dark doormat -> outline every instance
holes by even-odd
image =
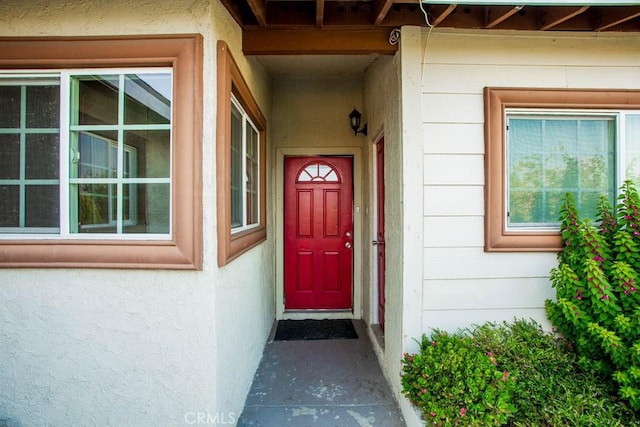
[[[333,319],[329,320],[279,320],[274,339],[276,341],[313,340],[342,339],[357,339],[358,337],[352,322],[348,319]]]

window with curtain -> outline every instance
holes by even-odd
[[[631,136],[617,131],[619,124],[626,123],[631,129],[634,114],[619,112],[593,114],[586,112],[554,111],[507,111],[506,144],[507,167],[506,172],[507,201],[505,210],[507,229],[557,228],[560,209],[566,193],[572,193],[580,211],[586,216],[595,217],[597,202],[603,194],[613,205],[615,201],[616,189],[627,174],[628,167],[618,172],[616,165],[617,159],[623,160],[630,166],[639,158],[633,153],[638,143]]]
[[[640,90],[525,88],[504,88],[486,87],[484,91],[485,169],[485,208],[484,221],[485,251],[509,252],[514,251],[556,251],[561,249],[562,243],[559,231],[559,216],[564,195],[569,192],[574,195],[581,213],[595,218],[596,205],[602,195],[606,196],[612,204],[616,202],[617,192],[625,180],[631,180],[640,186]]]

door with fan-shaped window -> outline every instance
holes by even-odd
[[[284,191],[284,293],[286,310],[344,310],[352,308],[353,292],[353,157],[328,157],[285,157]]]

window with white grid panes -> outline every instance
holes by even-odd
[[[0,191],[3,202],[0,211],[0,236],[41,234],[63,238],[91,234],[101,238],[146,236],[169,238],[171,231],[171,162],[172,72],[170,68],[146,69],[69,70],[45,74],[15,72],[0,74],[0,160],[3,164],[0,173]]]
[[[231,222],[232,232],[238,232],[259,224],[259,177],[259,133],[250,118],[233,95],[231,110],[231,181]]]
[[[59,97],[60,87],[58,78],[46,77],[38,78],[17,76],[0,80],[0,201],[0,230],[5,233],[59,233],[59,176],[60,106]]]

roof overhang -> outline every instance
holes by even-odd
[[[566,0],[560,1],[538,0],[464,0],[460,3],[437,0],[220,0],[242,28],[244,53],[248,55],[288,55],[292,54],[327,55],[394,54],[398,46],[388,43],[392,29],[407,25],[440,28],[491,30],[597,32],[608,31],[640,33],[640,0]]]
[[[603,6],[607,7],[614,6],[638,6],[639,4],[638,0],[564,0],[560,1],[538,0],[515,1],[513,0],[465,0],[459,5],[470,6],[545,6],[549,7],[572,6]],[[421,0],[422,5],[433,4],[442,4],[443,0]]]

